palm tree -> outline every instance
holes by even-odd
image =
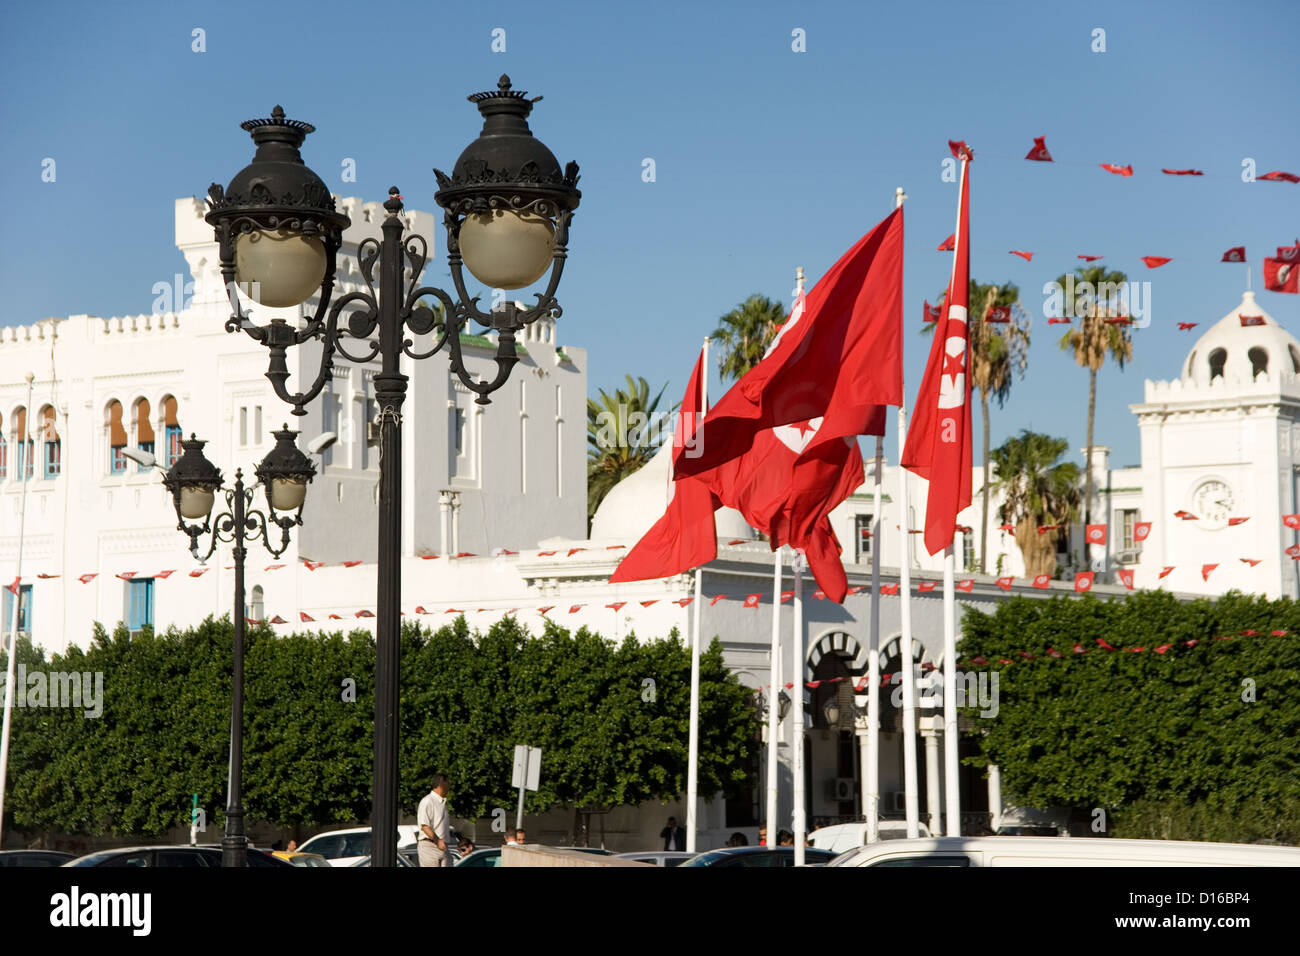
[[[657,436],[661,419],[671,416],[676,406],[660,414],[659,405],[666,383],[652,399],[648,382],[644,379],[626,375],[626,389],[616,389],[612,395],[600,389],[599,400],[588,398],[588,516],[590,521],[603,498],[614,485],[646,464],[658,449]]]
[[[1063,524],[1067,526],[1077,512],[1079,501],[1079,466],[1072,462],[1059,462],[1060,457],[1068,451],[1069,441],[1025,430],[1019,436],[1010,438],[991,453],[998,475],[996,490],[1004,497],[999,511],[1001,521],[1014,525],[1016,540],[1024,558],[1027,575],[1054,574],[1056,567],[1055,553],[1060,531],[1038,533],[1039,526]]]
[[[983,485],[982,490],[982,523],[979,571],[987,570],[987,544],[990,504],[989,399],[995,399],[1001,409],[1009,395],[1014,377],[1023,378],[1026,370],[1030,335],[1029,315],[1020,303],[1018,287],[1010,282],[1000,286],[970,281],[968,301],[971,305],[971,316],[978,316],[969,325],[971,386],[979,390],[982,418]],[[1000,324],[991,325],[985,321],[993,308],[1003,306],[1011,308],[1011,321],[1004,326]],[[926,323],[923,334],[931,334],[937,323]],[[946,290],[940,296],[941,305],[946,295]]]
[[[719,326],[708,338],[719,346],[718,362],[720,374],[724,381],[738,379],[760,361],[786,316],[782,303],[753,293],[749,298],[719,319]]]
[[[1093,490],[1092,454],[1094,445],[1094,427],[1097,373],[1111,356],[1121,368],[1132,358],[1132,345],[1126,325],[1121,323],[1109,323],[1105,320],[1123,315],[1122,304],[1128,299],[1124,292],[1127,281],[1126,274],[1116,271],[1109,272],[1102,266],[1076,268],[1077,277],[1062,275],[1056,281],[1063,290],[1073,285],[1074,295],[1064,303],[1064,314],[1078,320],[1079,326],[1068,330],[1058,344],[1063,351],[1073,352],[1076,364],[1089,368],[1089,395],[1086,432],[1085,489],[1083,505],[1085,525],[1091,522],[1091,509]]]

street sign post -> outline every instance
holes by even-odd
[[[517,814],[516,828],[522,828],[522,824],[525,795],[527,791],[537,791],[539,786],[542,749],[524,745],[515,745],[512,785],[520,790]]]

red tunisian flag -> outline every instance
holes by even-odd
[[[1089,544],[1098,544],[1102,545],[1106,544],[1107,538],[1107,528],[1105,524],[1087,524],[1085,538]]]
[[[858,242],[809,291],[800,309],[797,304],[764,358],[745,375],[716,404],[697,432],[698,458],[678,452],[674,461],[676,478],[703,473],[747,452],[764,429],[823,418],[811,447],[847,436],[884,433],[884,406],[902,404],[902,305],[903,215],[899,207]]]
[[[1300,293],[1300,267],[1297,263],[1278,258],[1265,258],[1263,267],[1265,288],[1271,291],[1295,294]]]
[[[714,512],[718,504],[706,483],[696,478],[685,478],[671,482],[671,497],[664,515],[651,527],[621,561],[610,579],[612,583],[668,577],[709,562],[716,557],[717,547]],[[703,348],[693,370],[681,404],[674,434],[674,448],[692,451],[691,443],[703,411],[703,397],[705,352]]]
[[[955,253],[952,273],[945,299],[945,316],[936,328],[933,343],[901,459],[902,466],[929,481],[924,542],[931,555],[952,545],[958,514],[971,504],[971,454],[972,440],[970,382],[968,370],[969,228],[969,151],[963,150]]]

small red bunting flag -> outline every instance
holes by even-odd
[[[819,589],[819,590],[814,591],[813,597],[818,600],[825,600],[826,596],[824,591]]]
[[[314,562],[306,560],[303,563],[308,571],[313,571],[325,565],[325,562]]]
[[[643,608],[648,607],[656,603],[658,599],[652,599],[638,602]]]
[[[357,566],[363,563],[362,561],[358,560],[351,560],[347,561],[343,561],[342,566],[349,568]]]
[[[852,586],[847,589],[847,595],[853,595],[868,590],[868,588],[864,586]]]
[[[999,530],[1005,532],[1014,536],[1015,532],[1015,526],[1009,523],[1005,523],[999,526]]]
[[[426,614],[430,613],[421,605],[417,605],[415,609],[415,614]]]
[[[795,592],[792,590],[781,592],[780,597],[780,603],[786,603],[792,599]]]
[[[468,552],[460,552],[455,556],[458,558],[464,558],[478,556],[474,553]],[[580,550],[586,550],[584,549],[577,549]]]
[[[544,556],[553,556],[558,553],[554,549],[549,551],[539,551],[538,554],[539,557]]]
[[[969,161],[973,160],[973,150],[962,140],[949,140],[948,144],[952,153],[955,158],[964,159]]]
[[[1128,652],[1137,653],[1145,651],[1145,646],[1140,646],[1136,647],[1125,648]]]
[[[463,614],[466,612],[462,609],[452,608],[447,608],[444,613],[449,614]]]
[[[176,569],[169,569],[156,572],[155,577],[165,579],[174,573]]]
[[[979,666],[987,665],[987,659],[982,656],[977,656],[972,658],[971,657],[971,662]]]
[[[1050,525],[1037,526],[1037,532],[1041,535],[1050,532],[1059,530],[1062,525],[1056,524]]]
[[[956,582],[955,589],[963,592],[970,593],[973,591],[974,579],[967,579]]]
[[[606,550],[626,549],[626,545],[619,544],[617,545],[606,546]],[[516,552],[507,552],[505,553],[512,554]]]
[[[929,581],[926,582],[919,582],[917,586],[917,592],[920,593],[934,592],[937,582]]]
[[[1153,269],[1158,268],[1172,261],[1171,257],[1149,256],[1143,256],[1141,259],[1148,269]]]
[[[897,582],[892,584],[885,584],[880,586],[880,594],[895,595],[899,594],[900,586]]]
[[[1183,176],[1204,176],[1203,171],[1192,169],[1174,169],[1162,168],[1161,172],[1168,175]]]
[[[1281,516],[1285,526],[1292,529],[1300,529],[1300,514],[1289,514]]]
[[[52,579],[60,577],[60,575],[54,574],[38,573],[37,576],[38,579]],[[165,577],[165,574],[159,573],[158,577],[159,576]]]
[[[1218,567],[1217,563],[1202,564],[1201,571],[1203,580],[1207,581],[1211,573]]]
[[[1101,163],[1100,165],[1104,170],[1123,177],[1130,177],[1134,174],[1131,165],[1120,166],[1116,164],[1106,163]]]
[[[1051,579],[1049,574],[1039,574],[1034,577],[1032,584],[1033,587],[1043,589],[1049,588]]]
[[[584,605],[580,604],[575,605],[571,605],[569,608],[568,613],[573,614],[578,612]]]
[[[1075,257],[1089,262],[1095,261],[1105,258],[1103,256],[1079,254]]]
[[[1048,322],[1049,325],[1067,324],[1071,324],[1071,319],[1067,317],[1049,317]]]
[[[1014,581],[1014,576],[1004,576],[996,579],[996,583],[998,587],[1006,591],[1010,591]]]
[[[1198,516],[1190,512],[1184,510],[1180,510],[1175,512],[1174,516],[1183,520],[1199,520]]]
[[[1180,322],[1178,324],[1178,329],[1182,331],[1187,331],[1196,327],[1199,323],[1191,322]]]
[[[1011,306],[996,306],[989,309],[984,321],[993,324],[1008,324],[1011,320]]]
[[[1049,656],[1059,659],[1064,657],[1065,655],[1060,652],[1053,647],[1049,647],[1048,652]]]
[[[673,603],[677,604],[680,607],[685,607],[691,603],[695,599],[692,597],[688,597],[686,598],[676,599]]]
[[[1009,665],[1013,663],[1013,661],[1008,659],[1003,658],[999,658],[999,663],[1006,665]]]
[[[1250,567],[1254,567],[1260,564],[1262,559],[1255,559],[1241,558],[1240,560],[1244,563],[1248,564]]]
[[[1084,654],[1088,653],[1087,649],[1081,644],[1083,643],[1076,642],[1073,647],[1073,653],[1078,654]]]
[[[1032,261],[1034,253],[1030,251],[1014,250],[1010,250],[1009,254],[1015,255],[1021,257],[1027,261]]]
[[[1192,640],[1187,640],[1183,641],[1184,646],[1192,647],[1196,646],[1200,641],[1194,639]]]
[[[927,300],[923,300],[923,324],[938,322],[941,317],[941,309],[939,305],[931,306]]]
[[[19,586],[21,582],[21,576],[16,576],[13,582],[6,586],[6,590],[17,596],[19,592]]]
[[[1288,631],[1284,630],[1272,630],[1270,635],[1275,637],[1286,636]]]
[[[422,560],[437,560],[440,556],[436,554],[428,554],[420,556]]]
[[[1237,247],[1233,247],[1225,251],[1220,262],[1234,262],[1238,263],[1245,262],[1246,258],[1246,248],[1242,245]]]
[[[589,549],[582,547],[576,547],[568,549],[567,556],[572,556],[577,553],[584,551]]]
[[[1294,183],[1300,183],[1300,176],[1289,172],[1281,171],[1271,171],[1257,177],[1258,180]]]
[[[1239,314],[1240,327],[1257,327],[1266,325],[1263,315],[1251,315]]]
[[[554,609],[554,606],[545,606],[537,609],[540,614],[544,616],[550,611]]]
[[[734,546],[741,545],[747,543],[744,539],[733,539],[727,542],[728,546]]]
[[[206,567],[195,569],[189,572],[189,576],[195,578],[199,577],[210,569]]]
[[[271,619],[270,623],[275,624],[284,624],[289,622],[278,614]]]
[[[1082,593],[1091,590],[1093,586],[1095,572],[1090,571],[1076,573],[1074,580],[1074,589],[1076,593]]]
[[[1162,579],[1164,578],[1175,569],[1175,566],[1164,566],[1158,574],[1158,578]]]
[[[1136,522],[1134,526],[1134,538],[1138,541],[1145,541],[1149,536],[1153,524],[1150,520],[1145,522]]]
[[[710,606],[716,605],[719,601],[727,599],[728,596],[724,594],[719,594],[712,597],[710,601]]]
[[[1112,651],[1118,650],[1111,645],[1102,638],[1096,638],[1096,643],[1104,649]]]
[[[358,618],[371,618],[375,617],[375,614],[367,609],[361,609],[356,612],[355,617]]]
[[[623,607],[625,606],[627,602],[616,602],[605,605],[606,609],[611,609],[617,612]]]
[[[1130,590],[1134,590],[1134,571],[1131,569],[1119,569],[1118,574],[1121,582],[1126,589]]]
[[[1105,324],[1126,326],[1132,324],[1132,318],[1127,316],[1119,316],[1115,317],[1106,318],[1103,320]]]
[[[1240,632],[1242,636],[1258,636],[1258,631],[1251,629],[1245,629]]]
[[[1027,660],[1032,660],[1036,659],[1036,656],[1027,652],[1023,651],[1018,651],[1021,657]]]
[[[277,570],[284,567],[284,564],[273,564],[268,566],[263,570],[268,571],[266,572]]]
[[[300,611],[299,614],[301,622],[314,622],[314,618],[305,612]]]
[[[955,233],[946,238],[938,247],[936,251],[955,251]]]
[[[757,593],[753,593],[746,596],[742,605],[747,608],[755,608],[759,606],[759,602],[761,595]]]
[[[1049,150],[1045,144],[1045,136],[1033,138],[1034,145],[1025,157],[1026,160],[1045,162],[1052,162],[1053,160]]]
[[[136,576],[137,572],[133,571],[128,571],[119,573],[114,576],[125,581],[129,581]]]
[[[1088,543],[1104,545],[1107,541],[1107,526],[1104,524],[1088,524],[1086,527],[1086,539]]]
[[[1167,643],[1153,648],[1154,653],[1160,654],[1164,654],[1174,646]]]
[[[328,615],[329,619],[334,620],[341,620],[341,616],[334,613]]]
[[[79,575],[79,581],[84,584],[88,583],[96,577],[98,576],[98,573],[88,573]]]
[[[1218,641],[1222,641],[1231,640],[1235,638],[1229,635],[1215,635],[1214,640]]]

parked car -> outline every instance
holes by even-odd
[[[746,867],[777,868],[794,866],[794,847],[742,847],[718,849],[699,854],[681,863],[681,867]],[[825,865],[835,858],[837,854],[808,846],[805,850],[805,865]]]
[[[395,859],[397,868],[408,868],[418,866],[418,863],[412,863],[407,857],[400,853],[398,853]],[[350,864],[353,867],[368,867],[372,866],[372,857],[366,856],[354,863]]]
[[[854,822],[823,827],[813,831],[808,836],[811,846],[837,853],[841,853],[865,845],[867,824],[863,822]],[[878,824],[878,834],[881,841],[907,838],[907,827],[905,821],[895,820],[880,820]],[[932,835],[924,823],[919,823],[918,837],[927,838]]]
[[[639,851],[615,854],[618,857],[646,863],[661,867],[677,867],[698,854],[676,851]]]
[[[75,854],[59,851],[30,849],[28,850],[16,850],[0,851],[0,868],[17,867],[35,868],[42,867],[58,867],[76,858]]]
[[[328,868],[332,865],[322,856],[316,853],[308,853],[297,851],[272,851],[272,856],[290,863],[291,865],[299,867],[323,867]]]
[[[76,858],[62,865],[66,867],[134,867],[157,868],[219,868],[222,864],[222,851],[220,847],[204,846],[181,846],[163,845],[130,847],[99,851]],[[270,852],[254,848],[248,848],[247,855],[249,866],[257,868],[292,868],[293,864],[275,857]]]
[[[329,831],[315,835],[298,847],[298,852],[308,852],[321,855],[333,866],[354,866],[362,858],[372,855],[371,828],[363,827]],[[408,862],[417,862],[414,856],[419,836],[419,826],[415,824],[397,825],[397,845],[399,855],[406,855]],[[453,827],[450,831],[452,845],[460,842],[461,836]]]
[[[454,861],[454,866],[475,868],[490,867],[499,867],[501,863],[501,847],[478,849],[469,854]]]
[[[1300,866],[1300,848],[1201,842],[1088,838],[1050,840],[1025,836],[996,836],[988,837],[951,837],[889,841],[861,847],[838,856],[829,866],[840,867],[879,866],[935,867],[1082,866],[1126,867],[1139,866]]]

